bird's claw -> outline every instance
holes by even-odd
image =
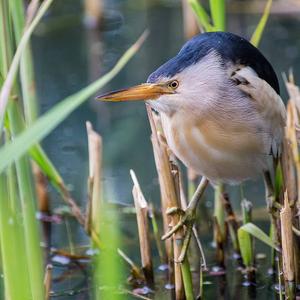
[[[280,203],[278,203],[273,195],[267,197],[267,204],[268,210],[271,215],[276,216],[282,207]]]
[[[162,240],[168,239],[185,225],[186,227],[186,231],[184,235],[184,238],[180,255],[179,256],[176,260],[176,262],[181,263],[184,259],[185,258],[188,247],[192,233],[192,229],[195,221],[195,211],[192,209],[187,208],[186,211],[183,210],[177,207],[173,207],[173,208],[168,209],[166,213],[169,215],[173,215],[177,212],[180,216],[180,219],[178,223],[171,228],[171,230],[166,233],[166,234],[162,236]]]
[[[170,207],[172,208],[168,208],[166,211],[167,216],[168,215],[172,215],[177,214],[181,215],[181,216],[185,214],[184,210],[178,207]]]

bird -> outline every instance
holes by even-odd
[[[271,176],[272,162],[278,160],[281,154],[286,118],[286,108],[281,98],[278,79],[272,66],[262,53],[246,39],[230,32],[207,32],[195,36],[185,43],[178,53],[162,65],[149,76],[147,82],[136,86],[103,94],[96,98],[100,101],[125,101],[144,100],[155,111],[159,113],[168,146],[178,159],[185,165],[203,177],[180,222],[173,227],[163,238],[168,238],[185,224],[191,231],[191,225],[195,220],[195,211],[198,203],[208,183],[217,184],[221,183],[235,185],[247,180],[263,175],[271,197],[273,192]]]

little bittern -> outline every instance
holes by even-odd
[[[279,93],[279,86],[277,77],[271,65],[258,49],[253,46],[245,39],[231,33],[219,32],[199,34],[187,42],[175,57],[169,60],[150,75],[146,83],[126,89],[113,92],[97,97],[99,100],[110,101],[145,100],[155,111],[159,112],[168,145],[173,152],[187,167],[191,168],[203,176],[202,180],[182,219],[165,237],[169,237],[183,225],[190,225],[194,220],[196,206],[202,193],[208,182],[236,184],[248,179],[256,177],[260,174],[264,174],[266,182],[270,185],[269,162],[273,158],[277,159],[280,154],[286,118],[286,110]]]

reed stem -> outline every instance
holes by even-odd
[[[132,169],[130,172],[134,185],[132,191],[133,196],[135,205],[138,228],[140,246],[140,250],[142,265],[142,267],[147,283],[150,287],[154,287],[154,278],[152,258],[151,251],[149,231],[148,218],[148,205],[146,201],[142,192],[136,176]]]

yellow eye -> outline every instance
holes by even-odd
[[[178,88],[179,84],[180,83],[176,80],[171,81],[168,85],[168,86],[174,90]]]

